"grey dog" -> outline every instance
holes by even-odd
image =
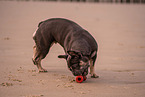
[[[97,43],[90,33],[74,22],[73,21],[61,18],[52,18],[47,20],[46,20],[39,23],[38,28],[34,34],[33,33],[33,38],[35,42],[35,44],[33,47],[33,57],[32,59],[34,64],[38,67],[40,73],[41,72],[46,72],[48,71],[41,67],[41,60],[45,58],[48,53],[50,48],[53,44],[54,43],[58,43],[64,48],[65,54],[66,55],[59,55],[58,58],[62,58],[66,59],[69,70],[73,73],[74,76],[83,75],[81,76],[86,76],[88,73],[88,69],[90,66],[90,73],[92,78],[96,78],[100,77],[96,75],[94,69],[94,65],[97,57],[97,53],[98,47]]]

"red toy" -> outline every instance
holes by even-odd
[[[86,76],[83,76],[79,75],[81,76],[76,76],[76,82],[81,83],[87,79]]]
[[[84,82],[87,78],[86,76],[83,76],[83,77]]]

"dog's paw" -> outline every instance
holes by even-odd
[[[39,71],[40,73],[43,72],[41,73],[45,72],[49,72],[45,69],[40,69]]]
[[[93,74],[92,73],[91,78],[99,78],[99,76],[95,74]]]

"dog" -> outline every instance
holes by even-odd
[[[47,72],[47,70],[41,67],[41,60],[45,58],[48,53],[50,48],[53,44],[54,43],[58,43],[64,48],[65,54],[66,55],[59,55],[58,58],[62,58],[66,59],[69,70],[71,71],[74,76],[82,75],[83,76],[87,76],[88,74],[88,69],[90,66],[90,73],[92,78],[98,78],[99,76],[95,74],[94,67],[97,56],[98,45],[97,43],[90,33],[84,29],[76,23],[70,20],[62,18],[53,18],[46,20],[39,23],[38,28],[34,33],[33,36],[35,43],[33,47],[33,56],[32,60],[33,62],[37,67],[40,73],[41,72]]]

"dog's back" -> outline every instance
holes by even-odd
[[[91,33],[89,33],[80,26],[74,22],[70,20],[59,18],[51,18],[53,19],[49,19],[45,21],[40,22],[39,24],[38,33],[37,31],[36,36],[41,36],[44,38],[41,38],[44,43],[44,44],[48,45],[47,41],[51,42],[48,44],[51,44],[53,42],[57,42],[63,47],[67,50],[71,48],[70,46],[72,46],[70,42],[74,42],[72,41],[77,40],[81,42],[81,44],[82,46],[85,41],[86,42],[88,43],[83,45],[87,46],[87,44],[91,47],[88,47],[94,50],[97,50],[97,44],[95,40],[90,34]],[[46,40],[46,44],[45,42]],[[84,47],[80,47],[82,48]],[[79,47],[78,49],[80,49]]]

